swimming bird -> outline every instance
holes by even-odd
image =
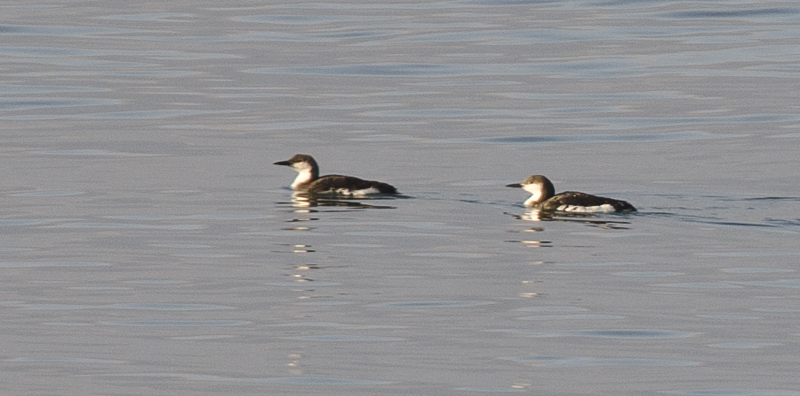
[[[533,175],[526,178],[523,182],[507,185],[507,187],[521,188],[532,194],[523,204],[527,207],[543,211],[579,212],[586,213],[595,213],[599,212],[606,213],[628,211],[637,211],[629,202],[609,198],[601,197],[579,192],[567,191],[556,195],[552,182],[543,175]]]
[[[298,192],[302,192],[314,194],[327,194],[361,196],[371,194],[397,194],[397,189],[393,186],[386,183],[358,178],[349,176],[335,175],[331,175],[319,176],[319,167],[313,157],[303,154],[297,154],[288,160],[273,163],[277,165],[289,166],[299,173],[291,185],[292,189]]]

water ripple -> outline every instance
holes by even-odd
[[[728,138],[736,135],[728,135],[714,134],[702,132],[677,132],[673,133],[631,134],[601,134],[579,135],[568,135],[556,136],[552,135],[528,136],[491,137],[471,138],[458,138],[437,140],[436,143],[488,143],[522,145],[552,144],[565,143],[637,143],[660,142],[670,142],[700,140]]]
[[[458,391],[473,392],[478,392],[483,394],[492,393],[527,393],[528,391],[522,387],[518,388],[508,387],[509,388],[501,387],[460,387],[455,389]]]
[[[609,366],[628,366],[651,367],[664,367],[697,366],[699,362],[678,360],[645,359],[635,358],[606,358],[584,357],[546,356],[520,356],[516,357],[503,358],[506,360],[529,364],[538,367],[557,368],[580,367]]]
[[[103,49],[104,50],[74,48],[52,47],[36,47],[26,46],[4,47],[0,46],[0,55],[16,58],[23,58],[27,61],[35,62],[44,58],[106,58],[116,56],[134,57],[139,59],[166,60],[190,60],[213,59],[228,59],[235,58],[235,56],[221,53],[194,52],[158,49],[150,50],[143,50]],[[88,90],[94,92],[108,91],[108,88],[84,87],[46,87],[32,86],[33,92],[27,91],[21,93],[61,92],[82,91]],[[7,85],[0,85],[0,93],[4,87],[15,87]]]
[[[91,98],[75,99],[53,98],[17,98],[12,99],[0,98],[0,111],[22,111],[38,109],[45,109],[65,107],[98,106],[108,106],[122,104],[122,100]]]
[[[455,64],[421,63],[356,64],[340,66],[288,67],[274,67],[251,69],[247,71],[251,73],[280,75],[285,74],[331,76],[375,77],[416,77],[423,78],[446,77],[502,76],[533,75],[542,74],[557,77],[602,78],[644,75],[648,73],[643,70],[636,70],[634,62],[622,59],[613,60],[567,60],[555,63],[509,64]]]
[[[728,343],[722,343],[710,344],[709,347],[732,349],[760,349],[765,347],[782,345],[777,343],[753,342],[732,342]]]
[[[241,22],[259,23],[289,25],[309,25],[359,22],[363,23],[368,22],[383,22],[391,20],[398,20],[402,17],[380,16],[342,15],[255,15],[236,17],[232,19]]]
[[[166,225],[144,224],[114,223],[99,223],[77,222],[48,226],[48,228],[88,229],[127,229],[150,230],[200,230],[206,228],[204,225],[192,224],[182,224]]]
[[[283,337],[286,339],[306,341],[335,342],[379,342],[400,341],[404,340],[402,338],[394,337],[363,336],[351,335],[345,335],[329,334],[327,335],[295,336],[293,337]]]
[[[625,339],[657,339],[686,338],[695,336],[700,333],[685,332],[683,331],[659,330],[625,329],[601,330],[562,330],[564,331],[553,330],[503,329],[505,330],[490,330],[492,331],[512,334],[525,335],[537,337],[583,337],[604,338]]]
[[[720,270],[726,273],[741,274],[751,274],[774,273],[780,273],[795,272],[795,270],[788,269],[766,268],[728,268]]]
[[[110,264],[98,262],[0,262],[0,268],[31,268],[54,267],[90,267],[109,266]]]
[[[64,219],[42,219],[6,219],[0,220],[0,227],[25,226],[38,225],[51,224],[66,220]],[[72,220],[71,218],[67,220]]]
[[[391,383],[384,381],[374,381],[343,378],[307,376],[283,377],[226,377],[214,375],[197,374],[189,373],[132,373],[130,374],[108,374],[109,377],[142,377],[165,378],[172,378],[195,381],[220,382],[253,383],[286,384],[289,385],[323,385],[327,386],[336,385],[385,385]]]
[[[662,391],[662,393],[677,395],[692,396],[800,396],[800,392],[796,391],[784,390],[758,389],[747,389],[741,388],[739,389],[713,389],[691,390]]]
[[[240,326],[250,324],[252,323],[249,321],[237,320],[204,320],[200,321],[105,321],[100,323],[107,325],[118,326],[145,327],[219,327]]]
[[[22,357],[19,357],[6,360],[7,362],[26,363],[64,363],[87,364],[117,364],[126,363],[123,361],[115,360],[95,359],[81,358],[58,356],[26,356]]]
[[[537,306],[535,307],[528,307],[519,309],[519,311],[530,312],[584,312],[589,311],[585,308],[572,306]]]
[[[4,304],[3,305],[34,310],[53,310],[57,311],[68,310],[110,309],[117,310],[141,310],[164,311],[187,311],[212,310],[233,309],[233,307],[220,305],[204,304],[182,304],[160,303],[137,303],[117,304],[95,305],[56,304],[55,304]]]
[[[574,314],[570,315],[539,315],[523,317],[517,318],[520,320],[541,321],[564,320],[601,320],[624,319],[624,316],[614,315],[592,314]]]
[[[283,68],[277,67],[254,69],[248,71],[252,73],[269,74],[295,74],[310,75],[369,76],[392,77],[406,77],[410,76],[423,77],[430,77],[460,75],[467,70],[454,65],[436,64],[355,64],[357,65],[335,66],[301,67]]]
[[[132,157],[151,156],[152,154],[137,153],[113,151],[109,150],[91,149],[65,149],[61,150],[42,150],[32,151],[31,154],[41,155],[62,156],[96,157]]]
[[[640,265],[644,264],[639,262],[578,262],[574,263],[564,263],[560,264],[561,266],[578,267],[596,267],[617,266]]]
[[[641,278],[666,277],[684,275],[684,273],[678,272],[672,272],[662,271],[664,272],[656,271],[628,271],[624,272],[619,272],[614,275],[619,276]]]
[[[800,13],[800,9],[785,7],[783,8],[758,8],[750,9],[728,10],[702,10],[682,11],[665,14],[666,16],[680,19],[691,18],[746,18],[753,17],[776,16],[791,16]]]
[[[91,37],[101,35],[120,35],[146,32],[143,30],[118,28],[81,26],[55,26],[33,25],[5,25],[0,25],[0,34],[7,35],[51,36],[58,37]]]
[[[177,19],[183,19],[192,17],[192,14],[184,13],[143,13],[139,14],[125,14],[105,16],[103,19],[111,20],[130,21],[136,21],[140,22],[144,21],[155,22],[171,22]]]
[[[62,197],[82,195],[86,194],[86,192],[78,191],[35,191],[33,192],[10,194],[11,196],[20,197]]]
[[[734,284],[723,282],[687,282],[683,283],[676,283],[658,284],[653,286],[669,287],[678,288],[702,289],[729,289],[738,288],[742,287]]]
[[[128,119],[143,120],[202,115],[227,114],[238,112],[234,110],[227,111],[213,110],[145,110],[143,111],[127,111],[96,113],[68,114],[51,115],[49,114],[37,114],[0,117],[3,120],[32,121],[50,120],[71,119],[105,120],[124,120]]]
[[[483,301],[414,301],[412,302],[396,302],[376,304],[372,306],[379,307],[402,308],[424,309],[429,308],[453,308],[474,307],[494,304],[493,302]]]
[[[735,282],[731,282],[738,285],[753,286],[766,287],[787,288],[796,289],[800,288],[800,279],[782,279],[784,280],[766,281],[757,281]]]
[[[0,84],[0,94],[11,94],[15,95],[26,94],[40,94],[44,93],[48,94],[55,93],[92,93],[109,91],[109,89],[90,87],[59,86],[51,85],[20,85]],[[3,51],[0,48],[0,53]]]

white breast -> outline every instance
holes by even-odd
[[[310,167],[301,169],[295,168],[298,172],[298,175],[291,185],[292,189],[297,189],[301,185],[310,182],[312,179],[312,175]]]
[[[542,197],[543,193],[541,184],[535,183],[531,184],[525,185],[521,188],[526,191],[532,194],[524,203],[524,206],[531,207],[535,205]]]

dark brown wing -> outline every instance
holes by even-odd
[[[396,188],[388,184],[376,181],[366,180],[354,177],[338,175],[327,175],[319,178],[309,185],[307,191],[310,193],[322,194],[329,193],[350,194],[340,190],[349,190],[351,194],[353,191],[373,188],[384,194],[397,194]]]
[[[624,201],[578,192],[568,191],[556,195],[541,204],[541,210],[555,211],[560,207],[566,205],[585,206],[589,207],[594,206],[600,206],[606,204],[611,205],[617,211],[635,211],[636,209],[630,204]]]

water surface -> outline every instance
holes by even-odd
[[[0,5],[0,107],[1,135],[0,300],[3,341],[0,389],[10,394],[141,394],[164,395],[325,394],[329,395],[510,393],[561,395],[800,395],[797,368],[800,212],[797,91],[800,66],[798,5],[788,2],[459,1],[375,2],[344,0],[258,3],[136,2],[132,3],[6,2]],[[297,200],[287,188],[295,174],[271,164],[297,153],[314,154],[325,173],[351,174],[393,183],[404,195],[394,198]],[[631,201],[640,211],[621,215],[533,217],[523,209],[524,192],[502,187],[532,174],[547,174],[559,190],[579,190]]]

